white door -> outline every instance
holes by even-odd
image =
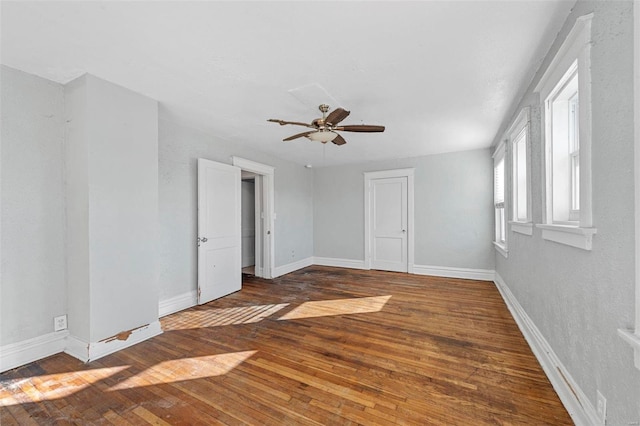
[[[237,167],[198,158],[198,303],[202,304],[224,296],[241,289],[241,170]]]
[[[403,272],[408,272],[407,251],[407,228],[408,218],[407,177],[396,177],[392,178],[376,179],[371,180],[371,234],[372,238],[371,245],[371,268],[376,269]]]

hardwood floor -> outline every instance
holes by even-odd
[[[271,281],[246,276],[242,292],[162,318],[164,334],[86,365],[63,353],[0,375],[0,425],[56,424],[295,425],[383,425],[392,424],[423,425],[432,424],[457,425],[504,424],[564,425],[573,424],[508,311],[493,283],[392,273],[312,266]]]

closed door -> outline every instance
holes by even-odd
[[[371,245],[371,268],[390,271],[407,272],[408,268],[407,255],[407,242],[408,204],[407,189],[408,185],[406,177],[394,177],[396,178],[373,179],[371,183],[371,234],[372,238]]]
[[[198,303],[203,304],[241,289],[241,170],[237,167],[198,158]]]

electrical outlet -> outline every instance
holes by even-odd
[[[597,391],[597,415],[601,425],[605,425],[606,421],[606,398],[599,392],[601,391]]]
[[[66,330],[67,328],[67,314],[55,317],[54,318],[54,331],[59,331]]]

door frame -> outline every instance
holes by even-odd
[[[259,192],[262,194],[261,204],[263,208],[263,220],[264,226],[256,227],[256,261],[255,276],[269,279],[273,278],[274,264],[275,259],[274,252],[275,240],[274,223],[275,219],[274,202],[274,167],[232,155],[232,165],[238,167],[243,171],[250,172],[256,174],[256,194]],[[258,256],[260,256],[260,261],[262,268],[257,268]],[[259,213],[256,218],[256,223],[259,222]],[[258,189],[259,181],[261,181],[260,192]]]
[[[371,269],[372,261],[372,249],[371,245],[372,241],[371,228],[373,210],[371,205],[373,188],[372,180],[379,179],[403,177],[407,177],[407,273],[414,273],[414,178],[415,168],[405,168],[399,169],[369,172],[364,172],[364,265],[365,269]]]

